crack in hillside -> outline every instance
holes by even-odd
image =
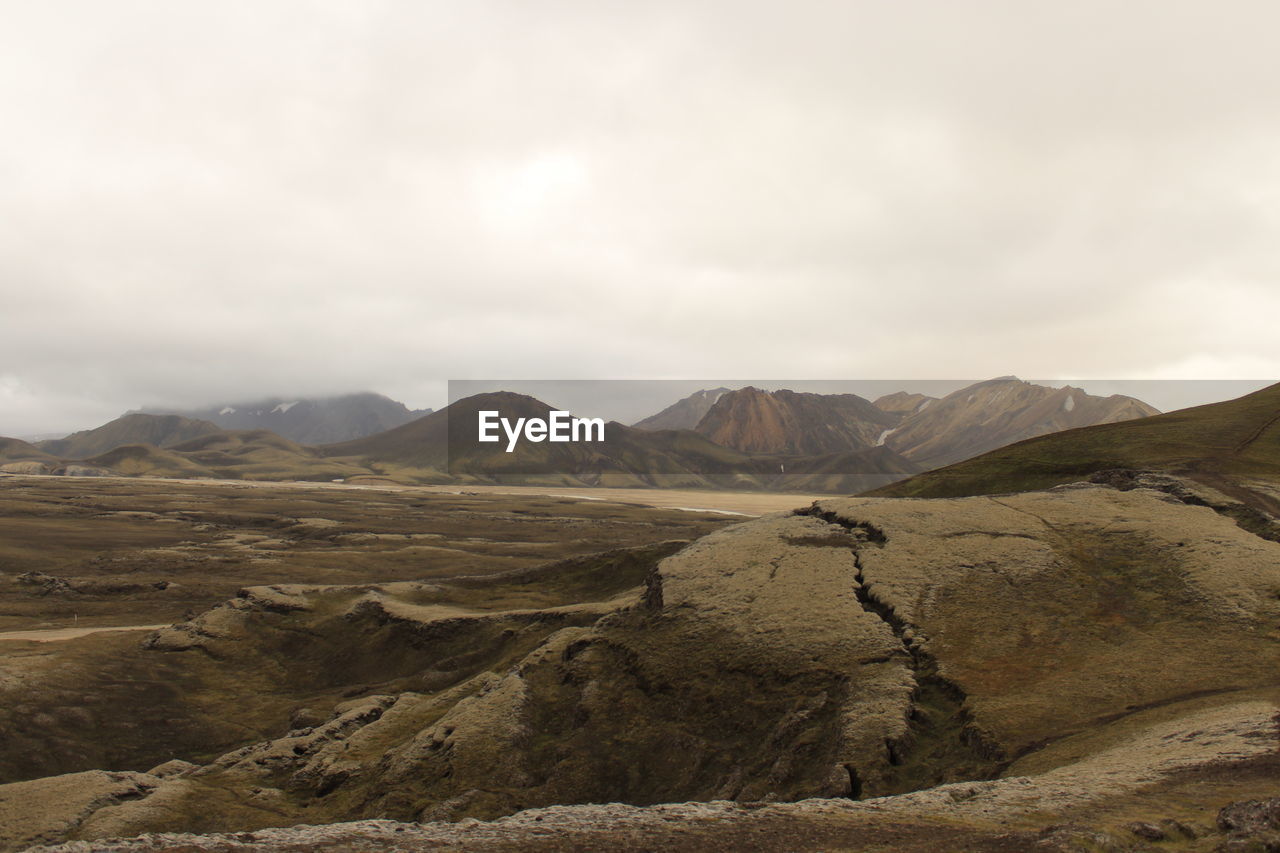
[[[1225,496],[1227,502],[1209,500],[1197,494],[1178,477],[1157,471],[1134,469],[1108,469],[1094,473],[1089,482],[1110,487],[1120,491],[1129,491],[1142,488],[1158,491],[1186,505],[1209,508],[1219,515],[1230,520],[1243,530],[1266,540],[1280,542],[1280,523],[1275,516],[1276,508],[1270,499],[1240,484],[1234,483],[1221,476],[1206,472],[1189,473],[1185,479],[1218,492]]]
[[[889,768],[877,779],[846,764],[851,782],[850,798],[857,799],[905,793],[951,782],[994,778],[1004,765],[1004,752],[974,725],[964,689],[940,673],[937,659],[927,650],[927,642],[917,627],[904,618],[895,607],[872,590],[861,553],[867,546],[881,548],[889,541],[883,530],[868,522],[845,519],[833,512],[824,512],[816,506],[796,511],[797,515],[813,517],[846,530],[855,541],[851,549],[855,570],[855,595],[862,609],[885,622],[901,645],[915,684],[907,714],[908,732],[899,738],[886,738],[885,747]]]
[[[1014,506],[999,499],[993,496],[986,496],[988,500],[1012,511],[1020,513],[1036,519],[1049,530],[1055,533],[1061,533],[1060,528],[1041,515],[1026,509]]]
[[[1238,445],[1235,451],[1238,454],[1242,453],[1273,426],[1280,422],[1280,412],[1259,427],[1253,434]]]

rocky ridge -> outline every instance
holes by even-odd
[[[885,445],[927,469],[939,468],[1022,440],[1074,428],[1137,419],[1159,414],[1158,410],[1137,399],[1121,395],[1099,397],[1070,386],[1055,388],[1026,382],[1013,377],[1002,377],[963,388],[935,401],[924,400],[903,416],[902,420],[884,440]]]
[[[654,430],[661,429],[694,429],[714,404],[731,389],[722,387],[700,390],[676,402],[654,415],[645,418],[632,425],[637,428]]]

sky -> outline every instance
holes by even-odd
[[[95,426],[127,410],[375,389],[417,408],[442,404],[448,379],[687,379],[705,376],[830,379],[1032,376],[1062,379],[1274,379],[1280,376],[1280,82],[1274,50],[1280,7],[1272,2],[965,0],[538,2],[49,0],[5,5],[0,64],[0,435],[31,435]]]

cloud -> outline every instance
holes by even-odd
[[[989,376],[1134,377],[1280,374],[1280,343],[1265,319],[1280,315],[1274,236],[1280,220],[1280,82],[1271,71],[1280,10],[1265,2],[1165,2],[1038,4],[1016,2],[584,3],[231,2],[211,5],[61,0],[16,9],[0,37],[0,176],[7,190],[0,198],[0,435],[86,427],[131,407],[370,388],[422,405],[437,405],[444,378],[847,377]]]

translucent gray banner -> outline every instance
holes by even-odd
[[[451,478],[461,482],[575,486],[747,489],[843,493],[864,491],[959,462],[1022,440],[1064,430],[1141,418],[1164,412],[1236,398],[1271,384],[1260,380],[1025,380],[1001,377],[987,380],[932,379],[792,380],[450,380],[448,387],[449,405],[440,419],[438,440],[444,447],[442,466]]]

